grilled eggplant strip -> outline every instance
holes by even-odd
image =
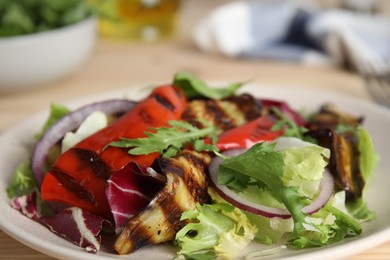
[[[360,125],[364,119],[360,117],[358,118],[346,113],[339,111],[331,104],[326,104],[321,107],[318,113],[313,116],[309,123],[309,129],[318,128],[329,128],[335,130],[337,126],[341,124],[353,127]]]
[[[166,184],[163,188],[153,199],[144,210],[129,220],[126,226],[115,242],[114,249],[120,254],[128,254],[146,245],[166,242],[174,239],[176,232],[185,224],[180,221],[181,214],[186,210],[195,208],[196,202],[203,203],[209,201],[209,196],[207,192],[208,182],[206,170],[211,160],[210,154],[186,150],[181,152],[178,156],[171,158],[158,158],[155,163],[158,167],[160,172],[164,174],[167,179]]]
[[[352,201],[360,197],[365,184],[359,167],[359,155],[357,145],[357,141],[352,141],[352,138],[347,138],[343,135],[339,134],[335,131],[328,128],[321,128],[309,131],[306,134],[316,139],[320,145],[331,150],[331,155],[328,167],[330,171],[335,178],[338,189],[346,191],[347,200]]]
[[[243,94],[238,96],[234,96],[220,100],[200,99],[191,101],[188,106],[182,117],[183,120],[188,122],[197,127],[201,128],[204,126],[198,121],[199,117],[209,122],[218,127],[222,132],[242,125],[249,121],[256,119],[262,114],[262,108],[259,102],[255,98],[248,94]]]
[[[353,201],[361,197],[363,189],[365,185],[361,172],[359,164],[360,156],[358,149],[358,137],[356,131],[351,130],[362,123],[362,118],[356,118],[351,115],[337,111],[337,109],[331,105],[324,105],[308,124],[309,131],[306,134],[316,139],[321,146],[331,149],[331,156],[329,164],[329,170],[335,178],[336,184],[340,190],[346,190],[347,201]],[[341,132],[337,131],[338,125],[343,125],[351,128],[352,129]]]

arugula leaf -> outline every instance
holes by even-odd
[[[118,141],[111,142],[108,146],[111,146],[125,148],[131,148],[128,152],[133,155],[149,154],[150,153],[157,152],[161,153],[163,157],[171,157],[177,154],[185,144],[192,144],[195,150],[200,151],[209,151],[218,152],[218,148],[214,145],[216,141],[216,135],[217,131],[216,127],[207,122],[202,122],[207,127],[200,129],[186,122],[172,120],[167,123],[172,127],[150,128],[150,130],[156,132],[144,132],[147,137],[134,139],[122,138]],[[203,138],[212,136],[213,144],[207,144]]]
[[[7,189],[7,194],[10,199],[19,196],[26,195],[30,193],[36,189],[36,185],[31,168],[31,162],[32,161],[28,160],[19,165],[15,171],[12,178],[11,182],[8,188]]]
[[[271,110],[274,113],[280,118],[280,120],[272,126],[271,131],[277,131],[283,129],[284,129],[284,136],[291,137],[296,137],[303,140],[305,140],[309,137],[307,137],[302,134],[308,130],[305,127],[299,126],[291,119],[284,114],[280,109],[276,107],[272,107]],[[311,142],[313,141],[311,140],[307,140]]]
[[[42,128],[40,132],[36,134],[36,139],[40,139],[46,131],[49,128],[54,124],[60,119],[71,112],[68,108],[59,104],[53,103],[50,107],[50,113],[48,118]]]
[[[173,84],[178,86],[182,88],[186,95],[188,99],[202,98],[203,97],[214,99],[222,99],[234,95],[237,90],[244,84],[242,83],[234,83],[224,88],[213,88],[209,86],[204,82],[198,78],[194,75],[188,72],[180,72],[175,75]]]

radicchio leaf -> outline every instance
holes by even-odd
[[[38,211],[37,204],[37,195],[35,192],[30,194],[16,198],[11,201],[11,206],[20,211],[24,215],[40,223],[49,229],[54,233],[81,247],[86,249],[87,252],[96,253],[100,248],[101,237],[99,234],[102,229],[104,224],[109,223],[108,221],[89,213],[88,212],[76,207],[67,208],[52,216],[41,216]]]
[[[22,214],[31,219],[38,221],[40,217],[40,214],[38,213],[37,202],[37,196],[36,192],[32,192],[32,193],[18,197],[15,197],[15,198],[11,200],[10,205],[14,208],[22,213]]]
[[[282,112],[295,122],[298,126],[303,126],[307,123],[306,122],[302,117],[301,115],[300,115],[285,102],[275,100],[267,99],[260,99],[262,105],[267,108],[276,107]]]
[[[118,235],[127,223],[129,219],[142,210],[151,200],[163,186],[163,183],[159,180],[151,176],[147,173],[146,169],[137,164],[132,162],[130,163],[120,170],[112,174],[107,183],[106,195],[115,221],[115,230]]]

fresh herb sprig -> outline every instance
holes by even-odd
[[[216,139],[217,128],[204,120],[200,120],[205,127],[200,129],[186,122],[173,120],[168,122],[170,127],[150,128],[150,132],[145,132],[146,137],[134,139],[122,138],[118,141],[111,142],[108,146],[112,146],[124,148],[130,148],[128,152],[133,155],[149,154],[150,153],[157,152],[161,153],[163,157],[171,157],[175,155],[186,145],[191,145],[197,151],[211,151],[218,154],[218,149],[215,145]],[[205,143],[205,137],[210,137],[211,143]]]
[[[280,118],[278,122],[274,124],[272,128],[271,127],[271,131],[277,131],[283,129],[284,129],[284,136],[292,137],[296,137],[300,139],[305,139],[305,136],[302,134],[308,130],[306,128],[302,126],[298,126],[295,122],[283,113],[280,109],[276,107],[272,107],[271,110],[274,114]]]

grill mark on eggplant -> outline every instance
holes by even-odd
[[[63,186],[66,189],[74,193],[75,194],[81,199],[93,204],[96,202],[94,198],[91,193],[88,192],[83,186],[79,185],[77,180],[63,172],[62,170],[56,167],[53,167],[50,172]]]
[[[114,248],[120,254],[126,254],[132,252],[145,245],[162,243],[172,240],[178,230],[180,230],[185,223],[180,220],[182,212],[188,209],[195,209],[196,202],[204,203],[208,199],[207,188],[208,181],[205,172],[205,167],[211,162],[211,157],[209,154],[190,151],[182,151],[178,156],[171,158],[161,158],[157,159],[154,165],[158,171],[166,175],[167,179],[167,183],[163,188],[153,199],[144,210],[132,218],[128,223],[122,232],[117,238]],[[191,190],[199,186],[203,195],[195,193]]]
[[[214,124],[223,130],[227,130],[235,127],[235,125],[234,121],[226,112],[220,105],[220,102],[212,100],[206,100],[205,103],[205,108],[206,110],[209,114],[212,119],[213,117]]]
[[[239,96],[234,96],[221,100],[212,100],[200,99],[191,101],[188,107],[182,116],[183,120],[201,129],[204,126],[197,120],[201,118],[208,121],[223,130],[228,130],[255,119],[262,115],[262,105],[254,98],[248,94],[244,94]]]
[[[198,181],[194,178],[198,176],[195,176],[191,175],[187,182],[187,185],[191,194],[195,199],[195,200],[201,202],[199,203],[204,203],[210,200],[208,193],[201,192],[202,190],[200,186]],[[198,156],[196,156],[192,153],[188,151],[187,151],[183,153],[182,154],[182,158],[186,160],[188,164],[193,165],[193,167],[200,171],[204,172],[208,175],[208,164],[209,164],[206,159]],[[208,180],[206,184],[208,187]]]
[[[195,111],[191,108],[191,104],[190,104],[182,115],[182,120],[185,121],[198,128],[202,128],[203,127],[202,123],[198,120],[198,117]]]
[[[97,153],[86,149],[77,148],[73,148],[72,151],[80,160],[84,165],[85,163],[85,167],[91,168],[95,175],[99,178],[104,180],[108,180],[112,173],[112,169],[103,161]]]
[[[259,117],[262,113],[262,106],[260,102],[251,95],[249,94],[241,94],[243,95],[236,96],[232,96],[225,99],[225,100],[236,104],[238,110],[239,109],[240,110],[247,120],[247,121],[251,121]]]

